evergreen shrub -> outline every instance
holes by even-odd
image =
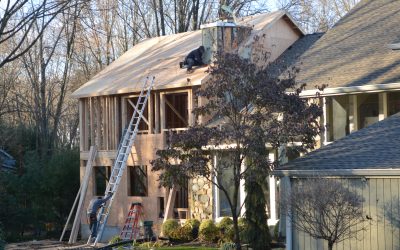
[[[219,230],[212,220],[208,219],[201,222],[199,229],[199,236],[200,240],[207,242],[216,242],[218,239],[218,232]]]
[[[233,242],[234,240],[234,234],[233,221],[232,219],[228,217],[224,217],[218,224],[217,226],[220,232],[220,236],[221,242]]]
[[[177,221],[173,219],[169,219],[165,221],[162,226],[162,232],[165,237],[172,237],[172,236],[176,230],[180,228],[180,227]]]

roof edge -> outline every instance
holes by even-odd
[[[383,92],[387,90],[400,90],[400,82],[396,82],[394,83],[380,84],[368,85],[356,86],[346,87],[326,88],[322,91],[317,89],[305,90],[300,93],[301,98],[302,97],[306,97],[327,96],[332,96],[346,94],[370,93]]]
[[[95,93],[90,95],[86,94],[75,94],[75,92],[70,95],[72,98],[76,99],[92,97],[104,96],[113,95],[118,95],[127,94],[135,92],[139,92],[143,89],[139,88],[125,88],[118,91],[103,91]],[[185,83],[178,83],[168,84],[160,86],[156,86],[152,88],[153,92],[155,90],[160,90],[173,89],[187,87],[197,86],[201,85],[203,80],[206,79],[207,75],[206,76],[199,80],[189,83],[191,84]]]
[[[272,171],[272,175],[280,177],[288,176],[291,177],[301,177],[324,176],[364,176],[362,177],[369,176],[399,176],[400,179],[400,169],[395,169],[340,169],[318,170],[276,170]]]

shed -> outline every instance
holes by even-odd
[[[338,244],[337,249],[400,249],[400,157],[399,151],[400,145],[400,112],[391,117],[355,132],[324,147],[314,151],[303,157],[294,160],[273,171],[275,175],[281,178],[283,193],[296,187],[296,180],[306,178],[340,178],[354,191],[363,196],[363,216],[371,218],[365,225],[368,229],[358,234],[357,239],[347,240]],[[320,240],[316,240],[307,235],[292,228],[290,219],[281,217],[281,225],[285,224],[287,249],[327,249],[327,244]]]

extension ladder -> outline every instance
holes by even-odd
[[[143,222],[142,218],[143,212],[143,208],[141,204],[142,203],[132,203],[124,226],[120,234],[120,238],[123,240],[137,240],[137,239],[140,234],[140,230]]]
[[[139,128],[139,124],[143,116],[143,113],[146,107],[150,92],[154,84],[155,76],[151,80],[147,77],[144,83],[131,119],[126,131],[120,144],[118,150],[117,156],[114,162],[109,181],[107,187],[105,191],[105,197],[110,193],[112,193],[112,197],[101,209],[97,216],[98,226],[98,232],[93,244],[94,247],[101,239],[108,217],[110,213],[114,198],[118,188],[123,174],[126,167],[126,163],[129,156]],[[90,236],[87,243],[88,245],[91,240]]]

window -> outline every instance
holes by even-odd
[[[129,188],[128,192],[129,196],[147,196],[148,194],[148,181],[147,170],[147,166],[143,165],[144,166],[129,166]]]
[[[107,166],[97,166],[99,167],[94,167],[94,179],[95,177],[94,183],[95,187],[94,188],[94,195],[97,196],[102,196],[106,193],[105,192],[108,182],[111,172],[111,167]]]
[[[164,204],[164,197],[158,197],[158,203],[159,211],[158,209],[159,213],[159,218],[164,218],[165,209]]]
[[[348,113],[349,107],[349,96],[345,95],[346,96],[340,96],[329,98],[327,100],[327,104],[328,122],[327,120],[329,135],[329,141],[333,141],[341,138],[349,134],[349,117]]]
[[[221,153],[217,156],[217,166],[220,172],[219,175],[220,180],[219,180],[223,187],[225,187],[227,191],[230,198],[232,200],[234,192],[234,187],[233,183],[234,179],[234,175],[232,165],[232,160],[233,158],[231,154],[227,152]],[[223,191],[219,189],[217,189],[219,200],[219,205],[218,203],[219,211],[219,217],[228,217],[232,216],[231,209],[229,204],[228,199]],[[240,207],[240,190],[238,195],[237,212]]]
[[[359,95],[359,129],[361,129],[370,125],[376,122],[378,122],[379,118],[379,99],[378,94],[366,94],[362,95]]]
[[[395,114],[399,112],[400,112],[400,92],[389,92],[391,93],[387,93],[388,107],[388,115],[390,116]]]
[[[165,122],[166,129],[181,128],[188,127],[188,92],[183,93],[169,94],[165,95],[165,114],[166,124]]]

